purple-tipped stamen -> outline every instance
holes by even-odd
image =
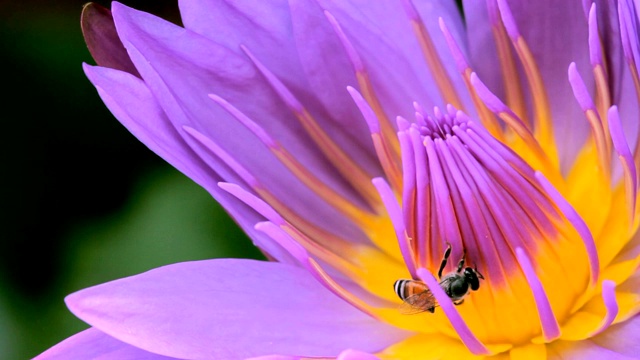
[[[602,332],[608,328],[612,324],[619,312],[619,307],[616,298],[615,290],[616,286],[614,282],[610,280],[604,280],[602,283],[602,295],[603,301],[605,305],[606,311],[605,317],[600,325],[597,330],[590,334],[590,338]]]
[[[528,283],[532,291],[538,312],[542,328],[542,334],[545,341],[549,342],[559,337],[561,333],[560,328],[554,314],[545,291],[537,275],[529,258],[522,248],[516,248],[516,256]]]
[[[556,205],[560,211],[575,229],[581,238],[586,250],[588,256],[590,267],[590,284],[595,285],[599,279],[600,265],[598,253],[595,241],[587,225],[582,218],[571,205],[540,172],[536,172],[536,178],[538,182]]]
[[[264,233],[270,237],[273,241],[281,247],[296,260],[298,264],[308,268],[308,260],[309,256],[306,250],[279,226],[270,221],[258,222],[254,227],[255,229]]]
[[[372,308],[352,294],[347,291],[322,269],[318,264],[300,244],[295,240],[285,231],[280,227],[270,222],[261,222],[256,225],[256,229],[260,230],[266,234],[289,253],[293,257],[320,283],[337,296],[341,298],[355,307],[375,318],[377,317],[372,310]]]
[[[520,37],[520,33],[518,29],[517,25],[510,8],[505,0],[497,0],[497,3],[501,18],[507,32],[512,41],[516,41]]]
[[[399,131],[401,132],[406,130],[410,128],[411,123],[407,120],[401,116],[397,116],[396,118],[396,122],[398,130]]]
[[[339,39],[353,67],[355,72],[364,72],[364,65],[358,53],[353,45],[349,40],[339,24],[335,18],[330,12],[325,10],[324,13],[332,27]]]
[[[574,96],[584,112],[591,110],[595,111],[596,108],[591,96],[588,91],[586,86],[582,78],[577,69],[575,62],[573,62],[569,65],[568,72],[568,78],[573,91]]]
[[[411,141],[414,164],[409,165],[414,169],[407,172],[405,176],[410,176],[415,173],[415,181],[416,187],[414,208],[410,211],[413,217],[414,229],[414,239],[415,237],[419,264],[422,266],[428,262],[429,255],[440,250],[436,242],[431,240],[436,238],[432,232],[436,230],[428,226],[432,220],[433,214],[431,199],[433,195],[429,186],[429,178],[426,165],[427,159],[421,137],[417,129],[411,129],[409,132],[409,137]]]
[[[416,196],[417,192],[416,183],[416,169],[413,148],[408,129],[398,133],[399,144],[400,143],[403,172],[402,201],[403,222],[408,235],[411,241],[411,245],[414,253],[418,252],[416,243],[418,240],[416,233],[416,218],[414,212],[416,208]]]
[[[397,202],[394,194],[388,183],[383,178],[374,178],[372,181],[378,191],[385,206],[394,228],[399,245],[400,250],[407,268],[413,279],[417,279],[416,274],[415,257],[412,250],[410,240],[408,236],[401,209]]]
[[[589,31],[588,40],[590,57],[590,61],[592,65],[603,65],[603,56],[598,27],[597,20],[596,4],[594,2],[589,10],[588,19],[588,25]]]
[[[604,172],[608,173],[610,170],[610,147],[607,134],[603,125],[603,120],[600,116],[583,80],[577,69],[576,64],[572,62],[569,66],[568,71],[568,75],[574,96],[584,112],[586,117],[590,124],[592,132],[596,145],[601,167]]]
[[[303,105],[287,87],[265,66],[245,47],[241,46],[242,50],[244,51],[280,98],[298,119],[307,132],[327,158],[344,178],[352,185],[373,208],[376,208],[375,190],[371,185],[370,180],[372,177],[338,146],[326,132],[319,126],[315,120]]]
[[[395,190],[400,191],[402,179],[401,171],[395,157],[394,153],[391,148],[391,144],[385,140],[384,136],[381,132],[380,124],[374,110],[359,92],[355,88],[348,86],[347,89],[366,121],[369,127],[376,152],[380,163],[387,177],[391,182]]]
[[[219,187],[240,200],[253,209],[265,218],[279,226],[283,226],[286,222],[278,212],[277,212],[263,200],[257,197],[236,184],[221,182],[217,184]]]
[[[357,90],[351,86],[347,86],[347,90],[351,96],[356,105],[359,109],[363,116],[372,134],[380,134],[380,124],[378,119],[374,111],[369,104]]]
[[[471,331],[456,309],[451,299],[439,285],[436,279],[430,272],[423,268],[419,268],[417,271],[419,278],[425,283],[432,293],[458,335],[465,346],[475,355],[489,355],[491,353]]]
[[[453,57],[459,72],[464,73],[469,66],[460,48],[457,44],[445,23],[443,18],[439,17],[439,24],[440,28],[444,35],[445,39]]]
[[[255,189],[261,186],[256,178],[248,170],[232,157],[229,153],[224,150],[208,137],[190,126],[183,126],[183,130],[188,134],[207,150],[224,162],[228,166],[245,182],[251,187]]]
[[[479,97],[488,108],[502,119],[521,139],[527,143],[532,150],[542,159],[547,159],[544,151],[526,124],[505,104],[494,94],[486,86],[474,72],[470,76],[471,83]]]
[[[637,63],[640,58],[639,42],[635,17],[634,5],[627,0],[620,0],[618,3],[618,13],[623,51],[630,66],[636,67],[637,72]]]
[[[624,171],[627,204],[629,212],[630,227],[632,227],[635,219],[638,184],[637,170],[633,155],[625,137],[622,127],[617,108],[615,105],[608,110],[609,128],[614,148],[618,154],[620,160]]]

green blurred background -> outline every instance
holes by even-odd
[[[3,97],[1,102],[3,125],[0,153],[2,167],[0,179],[0,344],[0,359],[28,359],[87,326],[67,312],[63,300],[65,295],[82,288],[175,262],[220,257],[261,257],[250,242],[206,192],[158,158],[124,129],[106,109],[81,70],[81,62],[94,63],[83,41],[79,22],[83,1],[0,0],[0,36]],[[178,24],[177,0],[122,0],[125,4],[153,13]],[[108,8],[110,1],[95,1]]]

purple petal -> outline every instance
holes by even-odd
[[[200,160],[177,132],[144,83],[133,75],[116,70],[85,65],[84,69],[86,74],[96,87],[102,99],[117,119],[141,141],[153,151],[204,188],[227,210],[260,248],[275,256],[280,253],[274,246],[271,239],[260,232],[255,230],[253,226],[257,222],[263,220],[255,211],[247,207],[218,187],[217,182],[224,179],[241,183],[239,178],[221,166],[220,173],[212,172],[207,165]]]
[[[635,358],[640,354],[640,316],[636,316],[624,322],[611,326],[605,331],[593,338],[592,341],[596,344],[602,347],[618,353]]]
[[[599,22],[603,22],[603,37],[602,42],[605,47],[605,53],[609,65],[611,89],[614,104],[618,106],[624,131],[628,138],[630,144],[635,144],[638,138],[638,123],[637,119],[638,111],[637,89],[636,89],[630,67],[624,53],[625,41],[630,38],[623,33],[624,25],[620,26],[618,8],[607,3],[599,3],[597,9]],[[625,18],[634,22],[634,14],[630,14],[631,18],[625,16]],[[638,66],[638,58],[634,66]],[[623,2],[617,2],[622,7]],[[634,41],[638,41],[637,34]],[[636,55],[638,44],[636,42]]]
[[[63,341],[33,359],[36,360],[84,360],[88,359],[101,360],[170,360],[175,358],[168,357],[148,352],[118,340],[105,334],[94,328],[90,328]]]
[[[509,5],[514,19],[514,23],[530,48],[539,68],[547,93],[553,118],[555,134],[563,138],[558,144],[562,164],[566,167],[575,156],[589,133],[589,127],[578,104],[575,103],[571,87],[566,80],[566,70],[571,62],[576,62],[580,74],[589,74],[584,79],[588,88],[593,88],[594,83],[589,58],[588,35],[588,26],[580,3],[549,0],[539,1],[510,1]],[[496,14],[488,14],[487,1],[464,1],[465,16],[471,56],[471,65],[486,84],[501,100],[505,98],[498,58],[491,28],[490,18]],[[521,74],[521,82],[526,94],[529,90],[525,79]]]
[[[549,348],[550,358],[555,360],[564,359],[637,359],[640,352],[640,317],[636,316],[628,320],[610,327],[602,333],[585,341],[573,342],[559,341],[552,343]]]
[[[153,97],[146,85],[139,79],[127,73],[106,68],[90,66],[85,64],[84,69],[87,76],[94,85],[105,104],[114,115],[128,130],[153,151],[179,170],[204,187],[209,189],[216,185],[210,181],[207,172],[207,166],[201,162],[176,131],[162,109]]]
[[[171,121],[180,132],[185,125],[194,128],[227,152],[233,151],[232,155],[235,161],[253,173],[267,190],[301,216],[315,223],[329,226],[345,238],[363,240],[363,234],[342,216],[297,179],[268,149],[262,142],[248,140],[256,136],[239,121],[209,99],[208,94],[215,93],[226,100],[248,116],[257,121],[271,134],[278,135],[278,140],[319,178],[329,185],[347,194],[354,194],[343,179],[337,178],[334,169],[312,144],[293,115],[280,101],[246,56],[238,54],[201,36],[152,16],[114,2],[113,12],[118,32],[133,61],[152,93]],[[200,146],[193,147],[216,173],[230,170]],[[349,197],[357,202],[356,195]]]
[[[285,264],[235,259],[214,260],[182,263],[163,267],[138,275],[83,290],[67,297],[67,304],[73,313],[96,328],[116,338],[139,348],[167,356],[192,359],[243,359],[248,357],[273,354],[316,356],[336,356],[347,347],[368,351],[378,351],[406,336],[404,332],[394,329],[367,316],[336,297],[302,269]]]
[[[327,1],[291,0],[291,7],[294,35],[299,48],[300,59],[310,84],[319,94],[320,101],[336,115],[352,119],[362,119],[355,108],[343,97],[346,86],[356,87],[357,83],[353,66],[349,56],[330,22],[323,13],[325,9],[334,17],[363,64],[370,77],[377,96],[382,104],[387,116],[392,119],[397,115],[408,117],[411,113],[410,103],[419,98],[430,105],[435,103],[430,99],[438,96],[436,87],[422,85],[434,83],[426,71],[426,66],[419,48],[414,38],[409,22],[400,5],[392,2],[367,2],[366,6],[348,1],[333,2]],[[413,65],[412,61],[420,64],[420,66]],[[415,55],[414,59],[407,54]],[[396,75],[388,76],[391,72]]]
[[[554,342],[547,348],[548,360],[568,360],[595,359],[618,360],[628,360],[637,359],[637,356],[627,356],[597,345],[590,340],[578,341],[580,342],[558,341]]]
[[[95,3],[87,3],[83,8],[81,19],[81,23],[84,39],[91,54],[98,65],[124,71],[130,73],[139,77],[137,70],[131,61],[122,43],[118,37],[111,13],[109,10]]]
[[[180,0],[181,14],[185,27],[202,35],[229,49],[240,51],[240,44],[249,49],[254,56],[282,81],[307,108],[318,121],[321,127],[333,135],[333,139],[366,169],[371,172],[380,171],[375,159],[374,151],[364,123],[360,120],[359,113],[353,109],[353,105],[346,101],[321,104],[316,97],[325,95],[323,88],[313,89],[312,84],[308,81],[298,56],[297,46],[314,46],[315,44],[298,44],[292,34],[290,9],[287,0],[277,0],[265,2],[257,1],[251,2],[232,0]],[[334,96],[343,98],[346,93],[343,86]],[[319,16],[326,22],[324,16],[321,12]],[[218,94],[228,100],[223,94]],[[349,70],[348,64],[344,69]]]
[[[349,349],[351,350],[346,350],[341,353],[337,358],[336,360],[380,360],[377,356],[359,351]]]

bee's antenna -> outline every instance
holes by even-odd
[[[478,278],[483,279],[485,279],[483,275],[477,270],[477,265],[478,264],[474,265],[474,270],[476,273],[478,277]]]

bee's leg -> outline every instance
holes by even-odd
[[[434,313],[435,309],[435,307],[431,307],[426,310],[430,312],[430,313]]]
[[[458,264],[457,269],[457,273],[460,273],[462,270],[464,266],[466,253],[466,249],[464,247],[463,250],[463,254]]]
[[[438,273],[438,278],[441,279],[442,277],[442,272],[446,265],[446,264],[451,252],[451,245],[448,241],[447,244],[447,248],[444,254]]]

